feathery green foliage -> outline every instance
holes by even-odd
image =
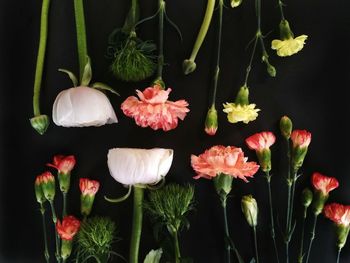
[[[110,219],[106,217],[98,217],[98,216],[89,218],[81,224],[80,230],[77,237],[77,254],[78,262],[91,262],[87,260],[90,259],[96,259],[92,262],[108,262],[112,254],[117,254],[112,251],[112,244],[117,241],[116,236],[116,226],[114,222]]]

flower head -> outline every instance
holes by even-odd
[[[205,178],[210,179],[219,175],[220,174],[224,174],[229,175],[235,178],[239,178],[247,182],[246,177],[252,177],[257,171],[260,167],[254,162],[247,162],[247,158],[244,156],[244,152],[239,148],[232,146],[226,146],[217,145],[219,146],[214,146],[207,150],[203,153],[198,156],[192,155],[191,158],[191,164],[193,169],[197,172],[197,176],[193,178],[197,179],[201,177]]]
[[[212,105],[209,109],[207,113],[205,124],[205,131],[207,134],[212,136],[215,135],[218,128],[218,117],[215,105]]]
[[[158,148],[150,149],[143,149],[121,148],[117,148],[113,149],[110,149],[108,153],[108,166],[112,177],[120,183],[125,185],[148,184],[154,184],[159,182],[169,172],[173,158],[173,149],[167,149]]]
[[[271,46],[272,49],[277,50],[277,55],[282,57],[289,56],[290,56],[297,53],[301,50],[303,49],[305,42],[308,37],[307,35],[301,35],[295,38],[293,33],[290,28],[289,24],[287,20],[282,20],[279,26],[280,28],[280,35],[281,39],[276,39],[272,41]]]
[[[241,202],[241,208],[246,220],[251,227],[255,227],[257,226],[258,216],[258,206],[256,201],[253,197],[252,195],[245,195],[247,196],[243,196]]]
[[[333,177],[329,177],[321,174],[317,172],[315,172],[312,176],[312,184],[316,191],[321,191],[324,196],[328,196],[330,191],[334,190],[334,189],[338,188],[339,184],[338,180],[337,179]]]
[[[45,196],[44,195],[42,187],[42,176],[40,175],[36,177],[34,185],[35,190],[35,194],[37,202],[41,204],[43,204],[46,200]]]
[[[88,195],[93,196],[98,192],[100,184],[98,181],[87,179],[89,178],[80,178],[79,185],[80,190],[83,196],[84,195]]]
[[[79,230],[80,225],[80,221],[73,216],[67,216],[63,218],[62,222],[62,224],[60,220],[57,220],[56,226],[57,232],[61,238],[61,239],[66,240],[72,240]]]
[[[53,201],[55,196],[55,178],[49,171],[42,173],[37,180],[37,184],[38,183],[40,182],[42,189],[43,193],[45,197],[48,201]]]
[[[188,104],[185,100],[172,101],[168,101],[168,96],[172,89],[163,90],[161,86],[155,85],[152,87],[148,87],[142,92],[138,90],[137,91],[138,98],[134,96],[130,96],[122,103],[121,108],[126,116],[134,118],[136,124],[142,127],[150,127],[155,130],[162,129],[165,131],[171,130],[177,127],[179,119],[183,121],[189,111]]]
[[[292,157],[291,155],[293,169],[296,171],[301,167],[303,163],[308,150],[308,147],[311,141],[311,133],[305,130],[295,130],[291,133],[292,147]]]
[[[350,226],[350,206],[346,206],[341,204],[336,203],[332,203],[327,205],[326,205],[324,209],[324,215],[335,223],[335,224],[340,225],[347,227]]]
[[[59,93],[54,102],[52,116],[53,114],[53,120],[56,125],[66,127],[77,127],[100,126],[107,124],[118,123],[113,107],[105,94],[97,89],[83,86],[66,89]]]
[[[47,164],[47,166],[55,168],[60,173],[66,174],[70,173],[73,169],[76,163],[75,157],[73,155],[67,156],[60,155],[56,155],[53,159],[53,163],[51,163]]]

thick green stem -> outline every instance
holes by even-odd
[[[271,187],[271,176],[268,171],[267,173],[266,171],[266,178],[268,189],[269,202],[270,212],[271,230],[271,237],[273,241],[275,254],[277,262],[279,263],[279,257],[278,252],[275,235],[274,219],[273,210],[273,205]]]
[[[303,261],[303,252],[304,240],[305,224],[305,219],[306,221],[308,207],[306,206],[304,206],[304,210],[302,222],[301,237],[300,242],[300,246],[298,259],[298,263],[302,263]]]
[[[178,233],[176,232],[174,233],[173,234],[174,243],[175,257],[175,261],[173,262],[177,263],[180,263],[181,256],[180,251],[178,236]]]
[[[165,1],[163,0],[159,0],[159,34],[158,51],[157,72],[157,79],[162,79],[163,70],[164,62],[164,21],[165,5]]]
[[[84,9],[83,0],[74,0],[75,20],[76,24],[77,44],[79,63],[80,81],[82,78],[85,66],[87,63],[88,58],[87,45],[86,35],[85,20]]]
[[[48,18],[49,12],[50,0],[43,0],[42,5],[41,14],[40,35],[38,52],[37,57],[35,77],[34,85],[33,106],[34,116],[38,116],[41,114],[40,109],[40,92],[44,65],[46,48],[47,44],[48,26]]]
[[[139,262],[138,258],[140,241],[142,228],[142,223],[143,215],[142,206],[144,194],[144,188],[136,186],[134,186],[134,200],[133,215],[132,232],[131,236],[130,253],[129,263],[137,263]]]
[[[57,218],[55,208],[53,202],[54,201],[49,201],[52,213],[52,220],[54,224],[55,232],[55,236],[56,252],[55,254],[57,262],[59,263],[61,262],[60,247],[60,239],[57,231],[56,224],[57,222]]]
[[[316,215],[314,215],[314,218],[312,230],[309,244],[307,256],[306,261],[306,263],[308,263],[312,247],[313,241],[315,237],[315,232],[317,221],[318,216]]]
[[[62,215],[64,218],[67,214],[67,194],[66,192],[62,192],[63,196],[63,211]]]
[[[212,18],[214,10],[215,4],[215,0],[208,0],[204,18],[196,40],[190,57],[189,60],[194,62],[201,46],[204,40],[209,28]]]
[[[47,237],[46,223],[45,216],[45,209],[42,203],[41,205],[41,209],[40,209],[42,217],[43,236],[44,238],[44,256],[47,263],[49,263],[49,259],[50,257],[48,248]]]
[[[225,237],[225,242],[226,256],[226,260],[225,262],[229,263],[231,262],[230,258],[231,252],[231,246],[229,241],[230,239],[228,224],[227,213],[226,205],[226,201],[225,199],[222,203],[224,219]]]
[[[214,86],[213,90],[212,103],[211,105],[215,105],[216,103],[216,98],[218,83],[220,72],[220,64],[221,50],[222,34],[222,30],[223,10],[223,0],[219,0],[219,10],[218,29],[217,47],[216,60],[216,64],[213,81],[213,86]]]
[[[132,24],[133,26],[131,30],[134,31],[135,31],[135,26],[137,22],[138,18],[137,17],[137,13],[138,1],[136,0],[132,0],[131,9],[131,18]]]
[[[253,229],[254,237],[255,250],[256,258],[256,263],[259,263],[259,259],[258,248],[257,235],[256,231],[256,227],[254,225]]]
[[[341,249],[339,249],[337,255],[337,261],[335,262],[339,263],[341,251]]]

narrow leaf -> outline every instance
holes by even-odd
[[[65,69],[58,69],[59,72],[62,72],[67,74],[71,80],[73,84],[74,87],[77,87],[78,83],[78,81],[76,77],[72,72]]]
[[[92,87],[93,88],[101,90],[105,90],[115,94],[119,96],[120,96],[120,94],[114,90],[114,89],[109,86],[105,84],[100,82],[97,82],[93,84]]]

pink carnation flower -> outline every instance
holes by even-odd
[[[191,158],[191,164],[193,168],[198,174],[193,178],[197,179],[201,177],[209,179],[213,178],[222,173],[233,177],[242,179],[246,182],[248,181],[245,177],[252,177],[258,171],[259,167],[256,162],[247,162],[247,158],[244,157],[244,153],[241,148],[231,146],[224,147],[226,146],[217,145],[219,146],[214,146],[198,156],[192,155]]]
[[[329,177],[316,172],[312,175],[312,184],[317,191],[321,191],[324,195],[328,195],[330,191],[334,190],[334,189],[338,188],[339,184],[338,180],[337,179],[333,177]]]
[[[130,96],[122,103],[121,108],[126,116],[134,118],[137,125],[144,127],[150,127],[155,130],[162,129],[165,131],[171,130],[177,127],[178,123],[178,119],[184,120],[189,109],[187,108],[188,104],[186,100],[168,101],[168,97],[171,89],[164,90],[158,85],[153,85],[155,86],[146,88],[143,92],[136,90],[138,98],[134,96]]]
[[[303,148],[308,147],[311,142],[311,133],[305,130],[294,130],[291,135],[291,138],[293,145],[294,148],[297,147]]]
[[[269,149],[275,142],[275,137],[273,133],[271,132],[259,132],[261,133],[257,133],[251,136],[246,139],[246,143],[251,150],[260,151],[261,151],[265,149]]]
[[[347,227],[350,225],[350,206],[347,206],[336,203],[332,203],[325,206],[324,211],[325,216],[334,222],[335,224],[340,225]]]

